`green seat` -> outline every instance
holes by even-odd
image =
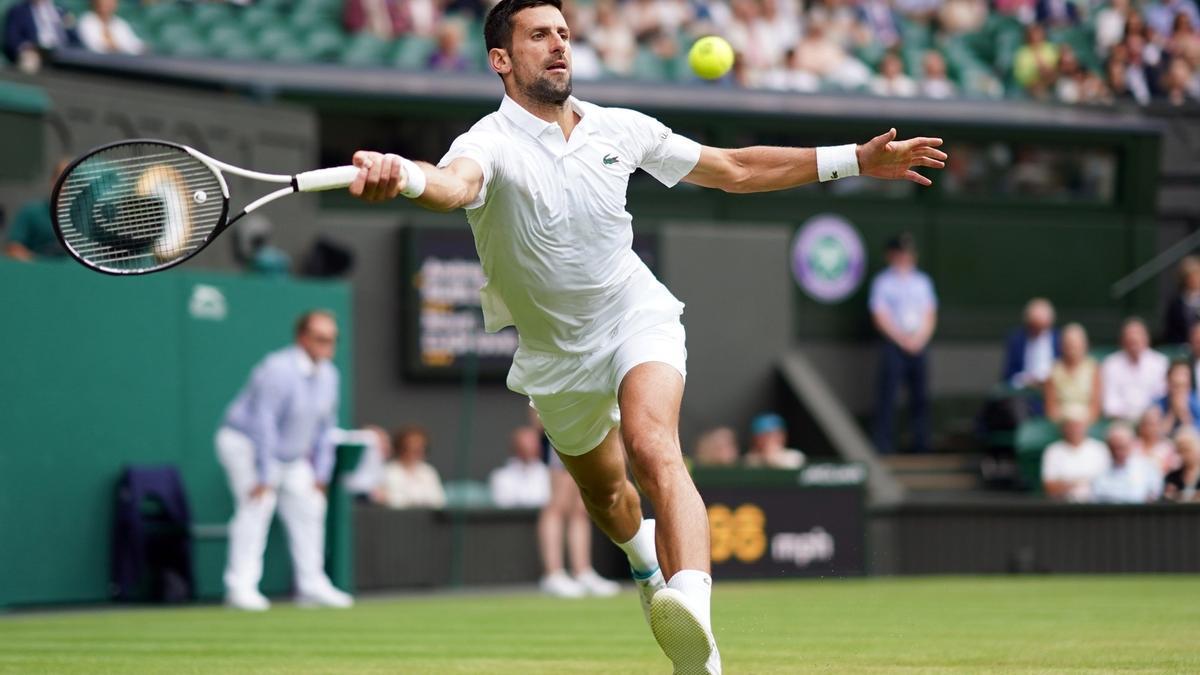
[[[319,61],[330,61],[340,54],[347,39],[344,33],[338,29],[326,26],[316,29],[307,35],[305,41],[310,60]]]
[[[183,42],[203,42],[190,23],[178,21],[161,25],[157,32],[157,42],[163,51],[174,54],[173,45]]]
[[[305,44],[297,42],[281,44],[278,48],[270,57],[273,61],[284,63],[305,63],[315,60],[311,52]]]
[[[199,30],[207,30],[218,24],[235,22],[232,7],[226,3],[210,2],[193,4],[191,14],[191,24]]]
[[[364,32],[353,37],[347,42],[340,55],[339,62],[349,66],[378,66],[383,64],[391,43]]]
[[[159,2],[145,7],[142,11],[142,16],[149,26],[157,28],[169,23],[186,20],[187,18],[185,10],[178,4],[174,2]]]
[[[282,21],[281,15],[272,8],[263,7],[260,3],[240,10],[235,22],[243,29],[252,34],[256,33],[268,26]]]
[[[425,70],[429,57],[436,47],[434,39],[415,36],[406,36],[397,39],[391,58],[391,64],[397,68],[407,70]]]
[[[234,23],[223,23],[215,26],[208,32],[206,41],[216,52],[233,47],[240,43],[250,45],[252,42],[241,27]]]
[[[257,35],[256,41],[259,52],[265,55],[272,55],[279,51],[282,46],[294,42],[295,37],[289,30],[277,25],[272,25],[262,29]]]
[[[631,73],[632,78],[640,81],[663,82],[669,79],[666,65],[664,61],[647,49],[643,48],[638,51],[634,61]]]

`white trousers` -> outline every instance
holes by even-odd
[[[279,464],[279,470],[270,491],[255,500],[249,494],[258,483],[253,443],[249,437],[231,428],[222,427],[215,436],[218,457],[227,475],[235,503],[235,513],[229,525],[228,559],[223,578],[227,592],[256,590],[262,576],[264,554],[270,525],[277,505],[287,531],[296,587],[300,594],[317,593],[331,584],[324,570],[325,523],[327,504],[325,495],[316,488],[314,471],[309,461],[303,459]]]

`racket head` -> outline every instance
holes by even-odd
[[[164,270],[179,264],[198,253],[227,226],[228,190],[221,172],[196,151],[179,144],[153,139],[133,139],[99,146],[72,162],[55,183],[51,199],[51,215],[56,235],[67,253],[90,269],[112,275],[138,275]]]

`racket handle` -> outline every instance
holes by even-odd
[[[296,190],[302,192],[311,192],[338,189],[347,187],[352,183],[359,173],[359,168],[354,166],[341,166],[337,167],[316,170],[300,173],[294,177]]]

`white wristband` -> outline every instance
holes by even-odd
[[[838,146],[824,146],[816,148],[817,167],[819,180],[822,182],[860,175],[856,151],[856,143]]]
[[[406,175],[406,185],[404,189],[399,193],[407,198],[414,199],[421,196],[426,188],[427,178],[423,170],[413,162],[405,158],[400,158],[401,165]]]

